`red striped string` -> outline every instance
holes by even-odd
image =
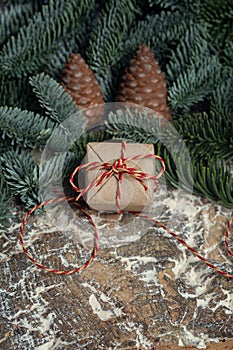
[[[47,200],[37,205],[28,212],[23,219],[20,228],[20,242],[24,252],[33,264],[49,272],[62,275],[69,275],[78,272],[80,272],[89,266],[96,256],[98,249],[98,235],[97,228],[90,214],[77,203],[80,198],[92,188],[105,185],[104,184],[111,176],[116,175],[118,176],[118,183],[116,201],[116,212],[121,213],[125,212],[120,208],[121,186],[123,179],[123,174],[128,174],[134,178],[144,187],[145,191],[148,191],[148,187],[145,180],[154,180],[158,190],[158,179],[162,176],[165,171],[165,164],[162,158],[154,154],[138,155],[126,158],[125,159],[126,144],[123,140],[121,151],[121,157],[113,162],[92,162],[83,164],[77,167],[70,176],[70,183],[73,189],[79,194],[75,197],[63,197]],[[73,202],[87,217],[94,229],[94,247],[90,257],[83,265],[71,270],[60,270],[49,268],[38,262],[31,256],[26,247],[23,238],[23,230],[29,216],[35,211],[43,206],[62,201],[66,201]],[[174,237],[175,239],[189,250],[198,258],[208,266],[220,274],[230,279],[233,279],[233,274],[230,274],[220,269],[205,258],[195,249],[189,245],[177,234],[171,230],[165,225],[149,216],[136,212],[129,212],[134,215],[138,216],[155,224],[161,227]],[[139,159],[148,159],[151,158],[156,158],[161,164],[161,172],[157,175],[151,175],[133,167],[129,167],[127,163]],[[100,175],[93,179],[87,187],[81,189],[74,184],[74,178],[78,171],[82,170],[83,169],[88,171],[97,169],[103,171]],[[225,244],[228,254],[233,258],[233,252],[230,247],[229,242],[229,235],[233,218],[233,216],[228,223],[225,235]]]
[[[98,235],[97,228],[90,214],[77,203],[73,203],[78,206],[80,210],[84,213],[90,222],[94,229],[95,234],[94,235],[94,247],[91,254],[90,258],[82,265],[74,269],[70,270],[61,270],[50,268],[40,263],[35,259],[32,256],[28,251],[25,245],[23,238],[24,234],[23,230],[27,220],[30,215],[35,211],[43,206],[53,203],[55,203],[63,201],[67,201],[71,202],[75,201],[75,198],[69,197],[61,197],[59,198],[51,199],[43,202],[37,205],[27,212],[23,219],[21,223],[20,230],[20,243],[22,247],[24,252],[30,261],[35,265],[46,271],[61,275],[69,275],[78,272],[80,272],[89,266],[96,256],[97,255],[98,247]]]

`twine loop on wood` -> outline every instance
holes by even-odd
[[[98,235],[97,228],[90,214],[77,203],[80,198],[93,187],[98,186],[102,186],[111,176],[115,175],[119,176],[116,205],[118,213],[124,212],[120,208],[119,200],[121,195],[120,186],[123,180],[123,174],[126,173],[133,177],[142,184],[146,191],[148,190],[145,180],[150,179],[155,181],[165,172],[165,165],[162,158],[153,154],[137,155],[129,158],[125,158],[126,144],[123,140],[122,145],[122,152],[121,157],[113,162],[93,162],[80,165],[73,171],[70,177],[70,184],[75,191],[79,193],[77,197],[65,197],[65,196],[48,200],[41,203],[32,208],[24,217],[21,223],[20,230],[20,243],[24,252],[30,261],[38,267],[46,271],[61,275],[69,275],[78,272],[80,272],[89,266],[96,256],[98,249]],[[71,270],[61,270],[50,268],[46,266],[34,259],[27,249],[23,240],[24,233],[23,231],[27,220],[30,215],[37,210],[42,207],[52,203],[62,202],[61,201],[73,202],[86,216],[94,229],[94,247],[90,257],[83,265]],[[144,158],[156,158],[162,163],[162,170],[157,176],[148,174],[133,167],[128,167],[127,162]],[[98,176],[85,188],[81,189],[74,184],[74,178],[77,172],[82,169],[91,170],[97,169],[105,171]]]
[[[79,199],[92,188],[99,186],[103,186],[106,181],[112,176],[118,176],[118,183],[116,199],[116,210],[119,214],[126,212],[120,208],[120,203],[121,191],[120,186],[123,180],[123,175],[128,174],[137,180],[144,187],[145,191],[148,191],[148,187],[145,181],[150,179],[154,180],[156,185],[156,191],[158,188],[158,179],[162,176],[165,171],[165,164],[162,158],[154,154],[138,155],[127,158],[125,158],[126,144],[123,140],[121,151],[121,158],[117,159],[112,162],[92,162],[83,164],[77,167],[70,176],[70,183],[73,189],[79,194],[75,197],[63,197],[47,200],[37,205],[26,214],[21,223],[20,230],[20,243],[26,256],[30,259],[33,264],[49,272],[61,275],[69,275],[78,272],[80,272],[88,267],[97,255],[98,247],[98,235],[97,228],[90,214],[77,203]],[[90,257],[83,265],[71,270],[60,270],[49,268],[38,262],[31,256],[26,247],[23,238],[23,230],[29,216],[38,209],[46,205],[62,201],[73,202],[87,217],[94,229],[94,247]],[[137,212],[127,211],[137,216],[149,221],[165,230],[203,262],[218,273],[230,279],[233,279],[233,275],[220,269],[205,258],[195,249],[189,245],[177,234],[168,228],[167,226],[147,215]],[[151,175],[129,165],[128,163],[140,159],[145,159],[147,158],[154,158],[161,162],[161,172],[157,175]],[[103,171],[100,175],[93,179],[87,187],[81,189],[75,185],[74,178],[77,172],[84,168],[87,171],[97,169]],[[229,237],[233,216],[228,222],[225,234],[225,244],[228,254],[233,258],[233,252],[229,244]]]

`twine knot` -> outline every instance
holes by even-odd
[[[116,160],[115,161],[111,166],[112,171],[116,174],[122,173],[126,173],[128,172],[128,168],[126,163],[126,159],[122,158],[120,158]]]
[[[24,252],[33,264],[49,272],[62,275],[69,275],[84,270],[89,266],[96,256],[98,249],[98,235],[97,228],[90,214],[76,202],[88,191],[93,187],[102,185],[112,176],[118,176],[117,185],[118,183],[116,202],[117,211],[122,213],[119,202],[120,198],[120,186],[123,179],[123,174],[128,174],[140,182],[146,191],[148,190],[146,180],[151,179],[158,183],[158,178],[165,172],[165,165],[162,158],[154,154],[138,155],[129,158],[125,158],[126,143],[122,141],[121,157],[112,162],[95,162],[83,164],[77,167],[70,176],[70,183],[73,189],[80,194],[76,197],[63,197],[51,199],[43,202],[37,205],[27,212],[21,223],[20,230],[20,242]],[[94,247],[90,257],[83,265],[71,270],[58,270],[53,268],[49,268],[38,262],[33,258],[26,248],[23,238],[23,230],[28,217],[39,208],[52,203],[60,202],[61,201],[66,201],[73,202],[87,217],[94,230]],[[177,234],[168,228],[167,226],[151,217],[137,212],[132,212],[133,214],[151,222],[162,228],[172,235],[174,238],[189,250],[198,258],[208,266],[220,274],[230,279],[233,279],[233,274],[227,272],[222,270],[204,257],[194,248],[192,247]],[[145,158],[154,158],[160,161],[161,165],[161,172],[157,175],[153,175],[146,173],[141,170],[129,165],[129,162]],[[82,189],[78,188],[74,183],[74,176],[80,169],[92,170],[96,169],[104,171],[100,175],[95,178],[86,188]],[[233,252],[229,244],[229,236],[233,220],[233,216],[228,222],[227,228],[225,234],[225,244],[229,255],[233,258]]]
[[[116,212],[121,213],[123,212],[120,207],[121,190],[121,186],[123,179],[123,174],[128,174],[139,182],[143,187],[145,191],[148,191],[147,179],[148,181],[150,179],[155,181],[155,190],[158,190],[158,178],[162,176],[165,170],[165,165],[164,160],[160,157],[154,154],[136,155],[131,157],[125,158],[126,144],[124,140],[121,145],[121,157],[117,159],[112,162],[92,162],[83,164],[77,167],[72,173],[70,177],[70,183],[73,189],[80,194],[76,198],[76,202],[86,193],[91,189],[98,186],[103,186],[108,179],[113,176],[118,176],[117,181],[116,206]],[[130,167],[129,163],[141,159],[148,159],[153,158],[158,160],[161,164],[161,172],[157,175],[149,174],[136,167],[136,165]],[[83,169],[88,171],[93,170],[99,170],[104,171],[91,181],[89,185],[85,189],[81,189],[75,185],[74,180],[76,173]]]

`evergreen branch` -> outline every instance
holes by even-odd
[[[76,28],[73,30],[72,35],[68,39],[67,36],[64,40],[60,40],[59,44],[56,50],[50,54],[49,59],[45,63],[43,67],[43,72],[48,74],[58,80],[60,80],[61,75],[64,68],[64,63],[68,61],[70,54],[74,52],[82,52],[83,47],[86,43],[86,36],[87,26],[81,20],[76,24]]]
[[[110,112],[106,124],[107,132],[115,138],[119,139],[130,140],[137,142],[146,143],[157,143],[159,131],[158,132],[159,120],[147,115],[149,114],[146,112],[142,112],[137,110],[131,110],[129,107],[124,110],[120,109],[115,112],[116,113]]]
[[[200,24],[190,23],[191,24],[183,34],[180,38],[180,41],[175,50],[172,51],[170,60],[166,67],[166,76],[167,80],[171,83],[175,81],[180,74],[182,76],[183,71],[188,67],[194,66],[198,56],[198,61],[201,58],[205,59],[205,57],[212,54],[210,42],[211,42],[209,34],[206,27]]]
[[[181,152],[180,147],[177,145],[184,143],[192,158],[196,161],[199,157],[203,159],[224,159],[228,160],[233,158],[233,138],[232,134],[233,124],[233,118],[227,118],[216,113],[212,112],[208,116],[206,113],[193,115],[188,117],[178,119],[178,120],[161,127],[158,118],[157,120],[152,116],[148,116],[146,112],[132,111],[128,109],[125,111],[119,110],[115,113],[111,112],[106,122],[107,132],[115,138],[130,140],[137,142],[158,144],[158,141],[177,154]]]
[[[181,136],[188,149],[193,159],[198,160],[199,158],[204,159],[233,159],[233,138],[232,134],[233,122],[233,118],[228,119],[217,113],[211,112],[209,116],[205,113],[193,115],[185,118],[181,118],[173,123],[174,125]]]
[[[90,40],[89,47],[87,51],[90,66],[93,71],[99,75],[101,75],[112,66],[116,64],[120,60],[122,52],[122,46],[121,42],[126,34],[127,30],[133,22],[136,14],[139,10],[136,4],[135,0],[116,0],[110,0],[101,14],[97,23],[96,29],[92,33]]]
[[[172,151],[170,152],[160,144],[155,145],[155,152],[161,156],[164,159],[166,166],[165,176],[167,181],[173,186],[177,188],[181,188],[196,195],[202,195],[211,200],[218,201],[223,204],[227,208],[233,208],[233,190],[231,178],[232,177],[230,168],[226,166],[224,162],[219,160],[215,162],[207,162],[199,158],[198,160],[191,159],[191,161],[183,158],[182,152],[177,155]]]
[[[26,26],[21,27],[18,33],[15,37],[11,37],[2,50],[0,57],[0,64],[1,70],[5,75],[9,75],[13,77],[21,77],[33,72],[39,70],[46,64],[49,54],[53,54],[60,49],[60,43],[73,38],[73,34],[76,30],[78,21],[84,21],[88,16],[94,4],[94,0],[77,1],[73,0],[66,1],[64,0],[58,2],[53,0],[50,0],[48,4],[42,7],[42,11],[35,14]]]
[[[222,52],[221,57],[222,61],[224,65],[224,68],[227,74],[228,72],[229,76],[232,76],[233,74],[233,42],[227,44]]]
[[[13,195],[19,196],[23,203],[25,204],[26,208],[32,207],[34,205],[39,203],[41,198],[38,197],[38,176],[36,166],[30,154],[23,150],[19,150],[14,152],[8,152],[1,156],[2,165],[3,173],[5,180],[9,187]]]
[[[197,59],[194,65],[189,66],[184,73],[180,74],[178,78],[174,81],[168,92],[168,102],[171,109],[182,109],[183,112],[188,113],[191,107],[195,104],[203,100],[206,96],[210,94],[216,86],[217,82],[221,81],[221,65],[217,56],[208,57],[208,56],[203,59]]]
[[[233,112],[233,100],[232,96],[233,90],[233,77],[229,78],[225,81],[217,86],[212,95],[210,99],[211,101],[211,109],[214,113],[214,115],[218,116],[216,121],[218,122],[219,116],[221,120],[225,121],[225,126],[224,130],[226,129],[230,131],[230,123],[232,126]],[[219,134],[221,134],[222,130],[218,129]]]
[[[67,164],[67,160],[65,161],[67,157],[67,152],[62,152],[64,153],[54,154],[51,158],[44,161],[39,164],[37,168],[38,174],[38,191],[43,200],[50,198],[54,196],[54,192],[57,188],[61,187],[63,181],[65,170]]]
[[[115,100],[114,99],[114,96],[118,81],[118,77],[117,72],[115,75],[115,69],[114,72],[112,68],[109,68],[109,69],[105,71],[104,75],[100,74],[100,75],[96,73],[95,75],[96,79],[97,80],[104,95],[104,99],[106,102]]]
[[[205,115],[197,115],[184,119],[179,120],[162,128],[153,117],[149,118],[145,113],[128,111],[117,111],[115,114],[110,112],[107,124],[107,131],[115,137],[142,143],[153,143],[155,147],[155,153],[160,155],[165,160],[166,168],[165,176],[168,182],[175,187],[180,187],[190,192],[197,194],[203,194],[210,199],[219,200],[227,207],[233,207],[231,177],[230,170],[218,159],[231,159],[233,155],[233,138],[231,134],[233,119],[230,122],[213,113],[209,116]]]
[[[157,154],[163,158],[165,162],[166,167],[165,174],[165,178],[167,182],[171,185],[176,188],[181,188],[190,193],[200,194],[200,192],[195,190],[193,186],[194,179],[193,170],[193,164],[192,162],[185,144],[180,145],[176,143],[174,143],[173,147],[171,143],[167,148],[162,142],[158,142],[155,146],[155,154]]]
[[[78,111],[77,105],[76,105],[71,96],[71,95],[64,91],[63,87],[52,78],[48,75],[42,73],[28,79],[30,83],[33,87],[33,90],[37,97],[42,107],[45,108],[46,115],[54,121],[59,123],[62,122],[69,117],[74,116]]]
[[[19,107],[25,103],[25,97],[26,93],[22,94],[23,90],[25,93],[25,88],[27,85],[27,83],[25,79],[19,80],[20,79],[9,80],[8,77],[0,75],[0,81],[1,79],[0,88],[0,105],[4,106],[17,106]]]
[[[3,140],[7,135],[11,140],[12,144],[17,144],[22,145],[25,147],[31,147],[33,148],[37,146],[41,148],[44,146],[53,129],[55,124],[46,117],[42,117],[41,115],[28,111],[17,108],[7,107],[0,107],[0,129]]]
[[[10,220],[12,217],[11,209],[12,199],[12,195],[11,195],[8,187],[3,175],[2,168],[1,159],[0,161],[0,194],[1,192],[0,201],[0,230],[3,229],[7,228],[10,224]]]
[[[124,52],[123,61],[125,65],[134,52],[139,44],[144,44],[150,47],[155,55],[156,58],[160,60],[162,65],[167,53],[169,52],[169,45],[174,45],[175,42],[179,40],[181,36],[183,36],[189,26],[191,26],[192,22],[190,18],[182,16],[177,10],[173,12],[161,12],[160,14],[150,15],[146,16],[144,20],[138,21],[137,26],[131,27],[127,37],[124,43]]]
[[[224,162],[219,160],[216,162],[211,162],[207,164],[201,161],[196,164],[195,169],[195,189],[206,196],[208,199],[221,201],[224,206],[228,208],[233,208],[233,196],[232,179],[232,175],[230,169],[226,166]]]
[[[230,41],[233,34],[233,4],[232,0],[215,0],[214,2],[211,0],[205,0],[200,2],[200,6],[199,21],[204,24],[208,26],[211,35],[221,46],[226,42]]]
[[[28,23],[28,18],[32,17],[33,11],[33,4],[25,4],[21,5],[19,4],[15,4],[17,5],[11,5],[9,8],[5,8],[0,14],[0,25],[1,29],[0,34],[0,45],[1,45],[12,35],[16,34],[20,28],[22,26]]]
[[[12,197],[6,192],[5,187],[5,183],[0,180],[0,189],[1,193],[0,202],[0,230],[4,230],[8,227],[10,226],[10,220],[12,217],[12,212],[11,214],[12,208]]]
[[[110,138],[110,137],[109,133],[104,130],[99,130],[95,132],[89,132],[80,137],[72,146],[70,150],[70,151],[74,153],[78,162],[78,164],[82,161],[86,153],[87,145],[90,142],[102,142]]]
[[[30,4],[30,0],[1,0],[1,3],[5,4],[6,6],[15,5],[19,5],[17,4],[23,5],[27,5],[29,1]],[[37,9],[41,6],[47,1],[45,0],[33,0],[33,4],[35,7],[35,9]]]
[[[182,13],[187,12],[193,14],[195,14],[196,13],[198,8],[199,8],[200,0],[193,1],[191,0],[149,0],[149,5],[151,6],[156,5],[160,5],[162,8],[167,9],[174,11],[174,10],[178,10]]]

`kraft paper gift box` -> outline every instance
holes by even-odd
[[[119,201],[121,210],[128,211],[136,211],[140,212],[148,209],[152,205],[155,182],[152,180],[144,180],[146,185],[148,186],[148,191],[146,191],[141,183],[128,174],[124,173],[122,182],[120,185],[120,191],[121,195]],[[119,179],[117,174],[114,174],[103,184],[97,187],[92,188],[85,194],[84,198],[88,204],[92,209],[108,212],[116,212],[116,202],[118,183]],[[122,157],[122,144],[119,142],[92,142],[87,145],[87,153],[84,163],[95,162],[113,162]],[[154,146],[151,144],[127,143],[126,145],[125,158],[131,157],[137,155],[154,154]],[[146,159],[138,159],[127,162],[127,165],[138,169],[151,175],[155,175],[155,158],[148,158]],[[85,188],[92,182],[94,178],[98,177],[104,170],[95,169],[84,171],[84,174]]]

